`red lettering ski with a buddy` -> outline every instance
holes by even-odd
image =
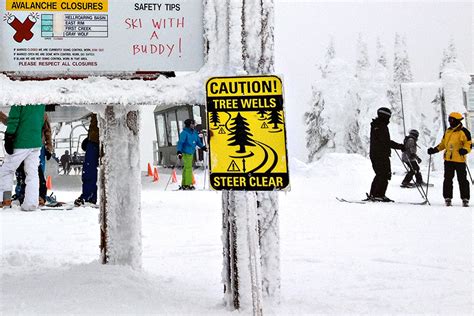
[[[11,14],[7,14],[4,18],[7,22],[16,32],[13,37],[16,42],[20,43],[24,40],[28,41],[32,38],[34,34],[31,30],[37,21],[39,17],[37,13],[32,13],[22,22],[15,16]]]

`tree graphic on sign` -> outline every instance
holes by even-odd
[[[229,125],[231,126],[229,135],[233,137],[228,138],[229,146],[241,146],[237,152],[238,153],[246,153],[245,146],[255,146],[254,141],[250,137],[254,135],[250,131],[249,124],[245,118],[239,113],[236,116]]]
[[[211,114],[210,118],[210,122],[214,124],[214,126],[218,126],[216,125],[221,122],[220,121],[219,115],[217,111],[212,111]]]
[[[268,121],[270,124],[274,124],[273,129],[278,129],[278,124],[283,124],[283,120],[282,115],[280,111],[271,111],[269,118],[269,121]]]

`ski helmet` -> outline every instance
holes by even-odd
[[[377,112],[378,117],[381,117],[390,118],[392,113],[390,109],[385,107],[382,107],[378,109]]]
[[[195,121],[192,119],[187,119],[184,121],[184,125],[187,127],[188,127],[192,124],[195,124]]]
[[[415,138],[418,138],[419,134],[419,132],[415,129],[413,129],[409,131],[409,135]]]
[[[461,121],[463,118],[462,114],[458,112],[451,112],[449,116],[449,118],[453,118],[459,121]]]

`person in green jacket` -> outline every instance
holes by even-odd
[[[11,193],[13,182],[13,176],[15,171],[23,161],[26,175],[26,183],[25,198],[23,203],[21,209],[25,211],[33,211],[38,208],[39,188],[38,168],[39,164],[39,156],[42,143],[42,130],[44,119],[45,105],[41,104],[38,105],[12,106],[9,113],[8,118],[7,128],[5,132],[5,142],[4,144],[6,155],[4,163],[0,168],[0,191],[3,192],[3,198],[2,207],[7,207],[11,206]]]

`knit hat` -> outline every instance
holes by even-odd
[[[187,119],[184,121],[184,125],[187,127],[188,127],[192,124],[195,124],[195,120],[191,119]]]
[[[419,132],[415,129],[413,129],[409,131],[409,135],[415,137],[413,138],[418,138],[419,134]]]
[[[378,117],[383,117],[390,118],[392,113],[391,110],[385,107],[382,107],[378,109],[377,112]]]

